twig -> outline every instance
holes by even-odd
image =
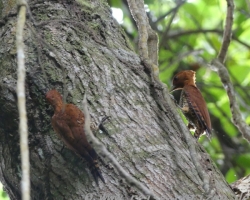
[[[224,88],[226,91],[229,98],[230,104],[230,108],[232,113],[233,121],[234,124],[239,130],[242,134],[244,138],[248,140],[250,143],[250,129],[249,127],[242,118],[236,99],[235,92],[232,84],[230,80],[229,74],[225,66],[217,59],[212,62],[213,67],[214,65],[220,78],[222,83],[223,83]]]
[[[25,88],[25,57],[24,53],[23,32],[26,19],[26,8],[27,2],[24,0],[20,0],[17,2],[19,10],[17,21],[16,37],[17,55],[18,74],[17,87],[18,107],[19,113],[19,117],[20,121],[19,121],[20,143],[21,156],[22,176],[21,185],[22,195],[22,199],[25,200],[29,200],[30,198],[30,178],[29,153],[28,142],[27,119],[26,109]]]
[[[232,114],[233,122],[242,134],[244,138],[250,142],[250,129],[249,127],[242,118],[239,107],[236,100],[234,88],[231,82],[229,74],[227,69],[224,64],[225,59],[227,51],[229,46],[232,33],[233,18],[233,14],[234,6],[233,0],[227,0],[227,14],[225,28],[223,38],[223,42],[218,56],[212,63],[213,66],[212,69],[216,70],[226,91],[229,98],[230,103],[230,107]]]
[[[153,71],[153,75],[157,80],[159,75],[158,60],[158,37],[156,33],[152,30],[148,22],[148,18],[144,9],[144,4],[143,0],[127,0],[129,7],[131,13],[136,23],[138,30],[139,36],[139,40],[138,44],[139,54],[141,59],[150,72]]]
[[[234,5],[233,0],[227,0],[227,14],[225,27],[223,36],[223,40],[221,48],[219,53],[218,58],[221,63],[224,63],[226,56],[228,48],[230,44],[232,33],[233,17]]]
[[[124,170],[124,169],[118,162],[114,156],[109,152],[108,151],[105,146],[96,139],[93,134],[90,127],[90,116],[87,105],[86,92],[85,93],[84,98],[82,102],[83,106],[83,111],[85,118],[85,122],[84,129],[88,140],[93,146],[99,155],[103,156],[103,158],[107,158],[114,166],[117,170],[121,176],[125,178],[129,184],[133,185],[136,187],[144,194],[151,197],[150,199],[160,199],[154,194],[146,187],[141,183],[134,178],[128,173]]]
[[[187,2],[184,0],[176,3],[178,4],[173,8],[171,9],[166,13],[159,17],[158,18],[154,23],[155,25],[161,21],[162,20],[166,18],[164,17],[166,17],[173,12],[174,12],[179,9],[179,7],[183,5],[183,4]]]
[[[173,12],[172,16],[171,16],[167,25],[163,34],[162,35],[162,39],[161,39],[159,47],[162,48],[167,40],[167,38],[166,40],[169,31],[171,27],[171,25],[177,13],[180,6],[177,6],[175,10]]]

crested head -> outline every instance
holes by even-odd
[[[176,90],[183,89],[183,87],[187,85],[191,85],[196,86],[195,81],[196,77],[195,76],[195,72],[191,70],[184,70],[186,71],[181,71],[175,75],[172,81],[173,86],[171,90],[172,91]]]
[[[63,103],[62,97],[58,91],[54,89],[55,90],[51,90],[46,93],[46,99],[50,105],[51,105],[55,108],[58,104],[59,105]]]

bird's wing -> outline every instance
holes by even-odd
[[[81,140],[83,139],[85,135],[84,130],[84,126],[85,120],[83,112],[77,107],[75,105],[71,104],[66,104],[64,114],[65,122],[69,127],[71,131],[72,135],[75,140]]]
[[[52,123],[53,127],[56,132],[61,138],[67,146],[68,148],[72,150],[79,155],[87,160],[90,165],[91,173],[92,173],[97,184],[98,184],[98,176],[105,184],[105,181],[99,168],[99,166],[97,160],[98,156],[94,149],[92,148],[87,139],[84,130],[84,122],[85,124],[84,116],[83,112],[73,104],[66,104],[62,110],[54,115],[52,119]]]
[[[70,128],[67,123],[65,123],[64,115],[61,113],[57,114],[53,114],[55,115],[52,117],[52,124],[53,128],[59,137],[59,138],[63,140],[67,147],[74,151],[76,151],[76,150],[72,144],[73,144],[75,139]]]
[[[65,108],[65,111],[67,115],[67,122],[68,124],[74,139],[74,148],[76,148],[77,149],[79,154],[83,156],[87,156],[86,154],[88,153],[94,160],[97,159],[97,155],[95,151],[89,143],[86,136],[84,128],[85,119],[83,113],[79,108],[72,104],[67,104]]]
[[[211,123],[210,118],[206,104],[206,103],[200,91],[197,87],[188,85],[183,88],[184,91],[188,101],[188,103],[193,109],[197,117],[201,124],[206,128],[210,135],[211,133]]]

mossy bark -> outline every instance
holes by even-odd
[[[28,15],[25,31],[26,71],[26,87],[27,109],[29,124],[29,138],[31,173],[31,193],[32,199],[84,199],[85,195],[93,196],[97,199],[108,195],[125,199],[129,199],[133,195],[141,195],[135,187],[128,185],[104,158],[100,167],[106,182],[97,187],[86,163],[66,148],[61,151],[63,144],[52,129],[50,121],[53,111],[45,101],[45,92],[55,87],[64,97],[66,102],[75,103],[80,109],[84,93],[87,93],[87,98],[93,123],[98,123],[105,115],[111,116],[111,120],[105,124],[108,134],[97,132],[96,135],[109,151],[115,155],[118,161],[131,175],[139,180],[159,196],[164,199],[201,197],[203,193],[202,182],[191,160],[186,142],[180,130],[173,117],[174,113],[162,111],[155,100],[150,83],[150,76],[145,70],[138,56],[131,47],[122,29],[112,17],[110,8],[105,1],[96,0],[72,1],[44,1],[34,0],[29,3],[32,16]],[[11,199],[21,199],[20,184],[21,172],[18,127],[18,117],[16,93],[16,62],[15,39],[16,16],[12,14],[3,17],[0,32],[0,138],[0,179]],[[215,191],[213,199],[225,198],[233,200],[234,194],[201,146],[197,143],[197,152],[205,173],[210,175],[210,185]]]

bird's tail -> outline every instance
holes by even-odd
[[[204,130],[206,131],[206,135],[209,140],[210,141],[211,141],[212,133],[211,129],[206,128],[208,129]]]
[[[93,162],[90,167],[91,172],[97,185],[99,185],[98,183],[98,179],[99,177],[104,184],[105,182],[105,181],[102,175],[101,171],[99,167],[98,161],[97,160],[93,160]]]

